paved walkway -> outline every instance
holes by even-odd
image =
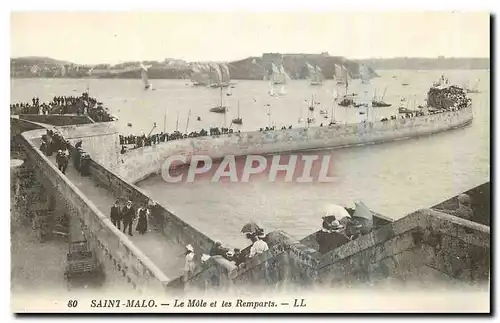
[[[158,232],[150,231],[143,235],[139,234],[134,228],[134,236],[127,236],[141,251],[163,271],[165,275],[171,279],[174,279],[183,274],[184,262],[184,247],[168,240],[165,236]],[[89,177],[83,177],[75,170],[71,159],[66,172],[67,177],[105,216],[110,217],[110,209],[116,199],[107,189],[101,187]],[[41,143],[41,139],[32,140],[38,148]],[[55,155],[48,157],[56,167]]]

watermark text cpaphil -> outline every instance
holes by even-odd
[[[336,178],[331,176],[332,156],[327,154],[323,155],[303,154],[283,154],[281,155],[250,155],[239,157],[228,155],[221,158],[215,159],[205,155],[176,155],[168,157],[164,162],[161,169],[162,178],[168,183],[188,183],[200,180],[209,180],[213,182],[248,182],[252,179],[266,177],[269,182],[277,181],[303,183],[320,182],[333,182]]]

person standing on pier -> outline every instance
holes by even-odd
[[[125,206],[122,210],[122,214],[121,215],[123,223],[123,231],[125,234],[128,228],[128,234],[133,237],[132,228],[133,222],[135,218],[135,213],[134,209],[132,205],[132,201],[128,200]]]
[[[111,209],[110,215],[112,223],[119,229],[117,230],[121,230],[121,214],[119,206],[119,199],[117,199]]]
[[[251,258],[255,256],[256,255],[261,254],[268,250],[268,244],[262,239],[265,237],[261,236],[257,236],[256,238],[255,236],[255,241],[252,246],[250,250],[249,258]]]
[[[140,208],[139,208],[137,213],[138,215],[138,221],[136,229],[140,234],[144,234],[147,230],[148,226],[148,217],[150,213],[149,209],[147,209],[145,203],[143,203]]]
[[[184,283],[186,283],[189,277],[194,271],[196,265],[194,261],[194,249],[190,243],[186,247],[185,263],[184,270]]]

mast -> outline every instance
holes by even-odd
[[[166,133],[166,122],[167,108],[165,108],[164,121],[163,133]]]
[[[176,127],[176,131],[178,132],[179,118],[179,112],[177,112],[177,116]]]
[[[189,109],[188,114],[188,116],[186,124],[185,132],[187,135],[187,131],[190,118],[191,113],[191,109]]]
[[[268,109],[268,125],[270,129],[271,127],[271,107],[269,104]]]
[[[386,93],[387,87],[387,85],[384,90],[383,94],[381,98],[381,100],[382,102],[384,98]]]
[[[222,103],[223,99],[223,95],[222,86],[220,88],[220,107],[223,107],[223,101]]]
[[[239,100],[237,101],[238,113],[238,119],[240,119],[240,109]]]

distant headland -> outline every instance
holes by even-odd
[[[343,66],[352,78],[360,78],[360,65],[365,64],[373,77],[378,76],[375,70],[394,69],[489,69],[490,63],[488,58],[397,58],[353,60],[338,56],[330,56],[327,52],[319,54],[305,54],[301,53],[295,54],[265,53],[260,57],[251,57],[227,63],[232,79],[249,80],[262,80],[269,74],[272,64],[282,65],[291,79],[304,79],[308,77],[308,64],[319,66],[325,78],[330,79],[334,76],[335,65]],[[118,78],[131,79],[140,78],[140,64],[149,65],[148,72],[150,79],[189,79],[193,73],[193,65],[200,62],[188,62],[177,59],[166,59],[162,61],[132,61],[113,65],[107,64],[97,64],[93,65],[77,64],[67,61],[57,60],[52,58],[31,56],[27,57],[11,58],[10,63],[11,68],[10,77],[15,78]]]

